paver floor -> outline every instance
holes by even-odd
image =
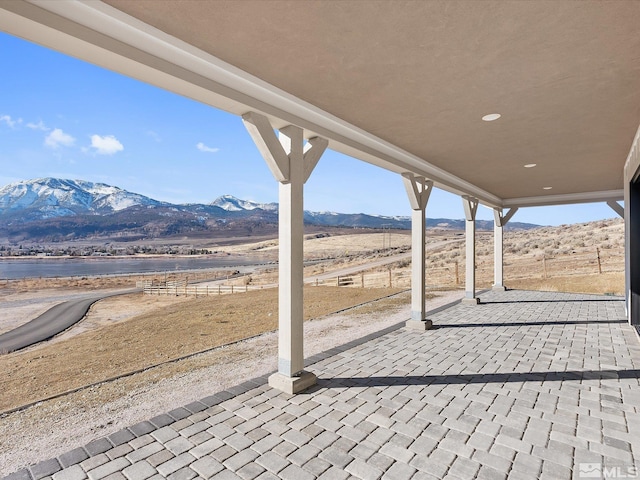
[[[158,416],[5,477],[12,479],[216,479],[360,479],[508,478],[512,479],[629,478],[640,473],[640,343],[634,330],[625,321],[624,302],[614,297],[534,292],[512,291],[482,294],[482,305],[456,305],[429,316],[437,328],[423,333],[397,327],[354,344],[308,359],[308,369],[319,377],[318,385],[305,393],[292,396],[272,390],[263,377]]]

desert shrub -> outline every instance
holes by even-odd
[[[405,268],[410,266],[411,264],[411,259],[404,259],[394,264],[395,267],[398,268]]]

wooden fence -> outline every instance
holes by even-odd
[[[361,273],[350,275],[346,275],[320,280],[319,279],[305,282],[310,285],[321,286],[357,287],[359,288],[378,288],[393,287],[400,288],[409,286],[411,273],[409,269],[391,269],[381,272],[375,272]]]
[[[245,286],[231,285],[224,285],[220,284],[214,285],[209,285],[187,284],[184,281],[182,285],[163,285],[157,284],[153,285],[149,284],[142,287],[144,295],[171,296],[193,296],[198,297],[227,294],[242,293],[252,290],[259,290],[264,288],[263,286],[243,285]]]
[[[594,275],[611,272],[624,272],[624,254],[619,251],[602,251],[598,249],[593,252],[583,252],[552,257],[544,255],[514,256],[505,255],[504,274],[505,281],[527,278],[547,278],[576,275]],[[235,278],[223,283],[208,284],[191,284],[186,280],[166,281],[168,282],[150,281],[138,282],[138,288],[143,288],[145,295],[206,296],[240,293],[272,287],[275,285],[254,285],[249,275]],[[334,286],[352,288],[409,288],[411,284],[411,268],[407,267],[387,269],[306,281],[307,286]],[[428,260],[426,270],[427,287],[431,289],[458,288],[464,285],[465,270],[464,259],[447,262],[441,260],[434,263]],[[493,256],[478,257],[476,265],[476,274],[478,285],[490,285],[493,281]]]
[[[526,278],[547,278],[580,275],[591,275],[624,271],[624,253],[620,250],[606,250],[594,249],[593,253],[589,251],[556,256],[536,255],[516,256],[505,255],[504,266],[504,281]],[[309,283],[320,285],[363,288],[379,288],[384,287],[409,288],[411,280],[410,267],[341,276]],[[447,262],[442,260],[434,262],[428,259],[426,269],[426,279],[428,288],[457,288],[465,284],[465,264],[463,259]],[[493,281],[494,269],[492,256],[478,258],[476,264],[476,276],[478,284],[491,285]]]

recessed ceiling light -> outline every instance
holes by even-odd
[[[532,168],[537,166],[537,164],[535,163],[529,163],[531,164],[526,164],[525,163],[524,168]]]
[[[495,113],[491,113],[493,114],[488,114],[482,117],[482,120],[488,122],[494,121],[500,118],[501,116],[501,114]]]
[[[548,186],[542,188],[545,190],[550,190],[554,187]]]

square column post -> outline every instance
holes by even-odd
[[[496,208],[494,210],[494,279],[493,290],[503,291],[505,290],[503,278],[503,236],[502,213],[502,209]]]
[[[433,186],[433,182],[422,177],[416,176],[410,173],[403,173],[402,177],[412,209],[412,263],[411,286],[412,291],[411,318],[405,325],[409,328],[425,331],[432,327],[432,321],[426,319],[426,277],[425,273],[426,263],[426,206]]]
[[[465,215],[465,250],[466,254],[465,285],[465,298],[463,298],[462,303],[467,304],[478,304],[479,300],[476,296],[475,253],[476,253],[475,242],[475,220],[478,204],[478,200],[468,196],[463,196],[462,198]]]
[[[278,289],[279,299],[279,345],[278,372],[287,377],[294,377],[304,370],[303,339],[303,201],[303,174],[302,161],[290,161],[289,183],[279,182],[279,285]],[[291,148],[302,150],[302,144],[298,145],[280,132],[280,137],[282,144],[289,143]],[[302,131],[298,129],[299,136],[302,137]]]
[[[505,291],[506,289],[503,278],[504,266],[503,257],[504,259],[503,236],[504,227],[516,212],[519,208],[515,207],[510,209],[508,213],[503,216],[503,210],[500,208],[494,208],[494,279],[493,290],[498,291]]]
[[[312,373],[304,371],[303,330],[304,311],[303,296],[303,213],[303,186],[329,143],[326,139],[312,137],[305,146],[303,129],[290,125],[281,129],[277,138],[268,118],[253,111],[243,115],[243,122],[274,176],[279,183],[279,292],[278,355],[278,372],[269,377],[269,385],[290,394],[298,393],[316,383],[316,376]]]

